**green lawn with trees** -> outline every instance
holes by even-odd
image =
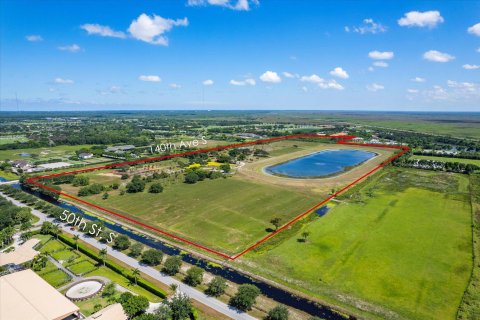
[[[454,319],[472,270],[472,245],[471,212],[468,175],[464,175],[406,169],[388,168],[340,197],[339,202],[325,216],[304,224],[293,236],[277,243],[271,250],[261,250],[249,253],[237,262],[247,269],[251,270],[329,302],[348,307],[358,313],[357,305],[362,305],[368,317],[385,318],[401,317],[411,319]]]
[[[275,223],[272,229],[271,219],[275,219],[277,226],[288,221],[297,215],[315,204],[321,199],[285,188],[255,182],[247,181],[237,177],[231,177],[224,179],[206,179],[193,185],[181,182],[172,183],[163,189],[161,193],[149,193],[149,183],[145,186],[137,186],[138,180],[131,189],[131,191],[144,187],[145,191],[141,192],[128,192],[123,193],[119,190],[110,190],[108,199],[102,199],[102,195],[98,194],[84,197],[86,200],[155,226],[226,253],[233,254],[238,252],[267,234],[276,228]],[[68,186],[70,192],[75,190]]]
[[[430,160],[442,162],[457,162],[467,164],[471,164],[475,165],[480,166],[480,160],[476,159],[468,159],[458,158],[450,157],[452,158],[447,157],[431,156],[418,155],[414,155],[410,158],[413,159]]]

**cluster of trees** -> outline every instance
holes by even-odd
[[[86,196],[99,194],[105,190],[105,187],[101,184],[97,183],[93,183],[93,184],[85,186],[79,189],[78,194],[78,196],[82,196],[80,197]]]
[[[146,184],[156,180],[162,179],[169,176],[165,172],[157,173],[157,172],[152,175],[143,178],[139,175],[135,175],[132,179],[126,186],[126,191],[129,193],[133,193],[142,192],[145,190]],[[148,192],[153,193],[161,193],[164,189],[163,185],[159,182],[154,182],[156,183],[151,184],[149,188]],[[128,179],[128,174],[126,178]],[[123,180],[123,175],[122,178]]]
[[[72,182],[73,186],[88,186],[90,182],[90,180],[88,176],[84,175],[77,175],[73,178]]]
[[[196,168],[198,169],[188,169],[185,171],[184,178],[184,182],[190,184],[194,184],[198,182],[198,181],[202,181],[208,178],[214,180],[212,179],[217,179],[223,177],[225,175],[218,171],[208,171],[201,169]],[[219,167],[225,172],[229,172],[230,168],[229,164],[221,164],[223,165]]]
[[[128,193],[132,193],[143,192],[145,188],[146,184],[145,180],[140,177],[139,175],[135,175],[129,183],[127,184],[126,189]]]
[[[186,294],[178,293],[169,299],[165,299],[158,308],[154,310],[154,312],[149,314],[145,313],[139,315],[133,318],[133,320],[178,320],[195,319],[196,312],[193,307],[191,300]]]
[[[18,226],[21,230],[29,230],[31,226],[31,219],[32,217],[30,208],[26,207],[18,207],[13,204],[5,198],[0,196],[0,247],[3,247],[12,243],[15,232]]]
[[[409,159],[398,163],[397,162],[397,166],[418,168],[422,169],[439,171],[443,171],[459,173],[464,173],[469,174],[475,171],[480,170],[480,166],[472,164],[468,164],[457,162],[446,162],[430,160],[418,159]]]
[[[480,150],[480,143],[476,141],[445,136],[437,136],[419,133],[417,132],[399,131],[391,129],[387,129],[375,128],[375,132],[378,137],[384,139],[390,139],[402,143],[407,143],[410,147],[415,148],[421,147],[425,149],[449,149],[453,146],[466,149],[468,151],[476,151]]]
[[[421,151],[416,151],[412,154],[419,155],[431,156],[444,157],[452,158],[471,159],[480,159],[480,153],[476,152],[475,153],[469,152],[460,152],[457,154],[449,154],[433,151],[427,151],[429,152]]]
[[[40,193],[54,200],[58,200],[60,196],[60,193],[62,190],[60,186],[53,184],[53,180],[47,180],[43,181],[43,184],[49,188],[41,188],[36,186],[36,185],[28,183],[26,180],[26,176],[21,176],[19,180],[22,189],[29,190]],[[51,189],[56,190],[58,191],[56,192],[51,190]]]

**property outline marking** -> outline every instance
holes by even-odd
[[[117,163],[96,167],[64,172],[48,175],[27,178],[26,182],[74,200],[109,214],[143,227],[154,231],[186,244],[196,247],[219,256],[228,260],[235,260],[254,248],[273,237],[280,232],[339,195],[352,187],[359,182],[386,165],[411,149],[406,146],[375,144],[366,144],[350,142],[356,136],[327,135],[307,134],[295,134],[246,142],[211,148],[201,149],[156,157],[142,159]],[[364,147],[373,147],[394,149],[401,150],[399,153],[395,154],[355,180],[344,187],[292,219],[280,227],[275,231],[265,236],[239,253],[234,255],[229,255],[202,245],[174,234],[149,225],[94,204],[64,192],[52,188],[36,181],[38,180],[67,175],[87,172],[105,169],[111,169],[117,167],[164,160],[194,154],[228,149],[251,145],[266,143],[296,138],[312,138],[335,139],[337,144],[352,145]]]

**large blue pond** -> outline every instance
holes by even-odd
[[[374,157],[376,154],[371,152],[356,150],[326,150],[315,153],[288,161],[277,165],[271,166],[266,168],[265,171],[271,174],[295,178],[319,178],[333,175],[344,172],[350,168],[370,159]]]

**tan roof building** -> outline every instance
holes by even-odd
[[[0,253],[0,266],[8,264],[21,264],[28,261],[32,260],[39,252],[32,248],[41,241],[38,239],[30,239],[18,247],[14,251],[6,253]]]
[[[0,319],[11,320],[62,320],[77,313],[79,308],[39,276],[31,270],[27,269],[0,277]],[[71,317],[68,319],[75,319],[75,317]]]
[[[115,303],[93,314],[84,320],[127,320],[128,318],[123,309],[123,308],[120,303]]]

